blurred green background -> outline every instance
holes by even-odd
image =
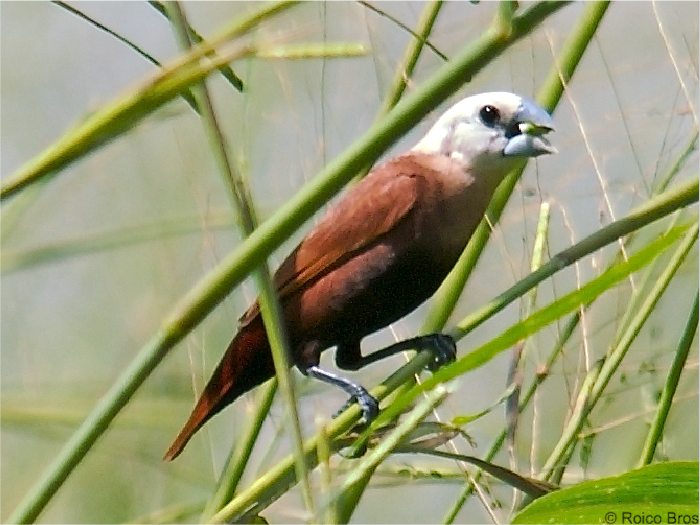
[[[74,429],[157,328],[179,298],[240,241],[226,191],[216,171],[199,119],[182,100],[175,100],[122,137],[2,206],[2,426],[0,520],[8,515]],[[557,128],[552,140],[561,153],[530,164],[452,318],[455,322],[526,275],[540,203],[553,206],[548,251],[554,254],[644,202],[697,130],[698,58],[698,2],[626,2],[612,4],[554,116]],[[356,2],[304,3],[257,31],[256,40],[360,42],[370,48],[366,57],[299,61],[242,59],[232,65],[247,86],[244,93],[235,92],[217,74],[210,80],[218,113],[235,157],[249,181],[261,220],[267,217],[371,125],[411,36],[389,19]],[[159,459],[194,403],[193,384],[199,391],[235,330],[237,319],[256,294],[251,282],[238,287],[164,362],[68,481],[41,517],[44,522],[130,522],[164,507],[205,501],[230,447],[246,423],[254,396],[248,395],[212,421],[174,464]],[[8,176],[90,112],[151,75],[155,68],[126,45],[52,3],[3,2],[0,6],[2,177]],[[697,247],[656,309],[587,427],[596,438],[579,472],[569,468],[570,481],[616,473],[633,466],[697,285]],[[518,433],[518,465],[524,474],[545,460],[560,433],[586,365],[605,352],[634,286],[627,281],[591,310],[538,395]],[[586,4],[568,5],[468,83],[459,96],[490,90],[506,90],[533,96]],[[462,478],[436,477],[418,483],[378,476],[352,519],[356,522],[437,522],[460,491]],[[170,25],[144,2],[83,2],[73,5],[163,61],[179,54]],[[698,357],[695,345],[668,422],[660,457],[698,459]],[[504,354],[461,380],[459,388],[439,410],[444,419],[479,412],[503,395],[510,358]],[[449,58],[488,27],[497,4],[445,3],[429,40]],[[598,274],[617,249],[612,246],[540,285],[538,303],[545,304]],[[184,3],[191,25],[204,36],[258,4],[238,2]],[[345,400],[341,392],[304,381],[297,375],[304,400],[302,421],[306,435],[315,433],[315,417],[329,417]],[[252,463],[262,471],[289,450],[283,404],[277,400]],[[504,425],[501,408],[467,426],[477,450],[461,445],[464,453],[479,455]],[[368,350],[417,333],[426,306],[364,342]],[[459,343],[460,354],[493,337],[520,316],[519,307],[511,307]],[[272,522],[297,522],[304,518],[299,492],[293,490],[263,514]],[[560,326],[553,326],[528,343],[526,358],[529,374],[538,369]],[[424,6],[420,1],[371,4],[413,28]],[[459,472],[450,462],[396,455],[385,467]],[[364,385],[374,386],[404,361],[399,356],[355,374]],[[426,48],[408,88],[429,76],[444,60]],[[386,157],[411,147],[433,122],[438,110],[393,147]],[[465,506],[457,521],[480,522],[490,519],[476,499]],[[509,492],[494,484],[492,498],[505,506],[494,513],[507,515]],[[279,249],[270,262],[274,268],[302,236],[305,229]],[[696,151],[676,178],[698,177]],[[333,369],[331,350],[322,362]],[[508,464],[505,452],[496,461]]]

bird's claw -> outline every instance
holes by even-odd
[[[337,417],[355,403],[358,403],[362,411],[364,422],[368,425],[376,418],[379,412],[379,402],[364,388],[358,386],[357,390],[340,409],[333,415],[333,419]]]
[[[434,334],[430,336],[431,340],[430,350],[433,352],[433,360],[426,366],[430,371],[434,372],[441,367],[446,364],[454,362],[456,359],[456,344],[454,340],[451,336],[444,334]]]

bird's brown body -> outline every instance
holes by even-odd
[[[303,371],[318,364],[321,351],[336,345],[336,362],[341,368],[354,369],[361,366],[360,342],[366,336],[406,315],[432,295],[455,264],[483,215],[492,193],[507,171],[503,165],[492,173],[471,174],[473,167],[460,157],[414,150],[377,167],[335,204],[281,265],[273,278],[283,311],[293,362]],[[165,455],[165,459],[173,459],[179,454],[193,434],[211,417],[242,394],[272,377],[275,373],[271,353],[259,309],[256,302],[241,318],[238,332],[230,344],[185,425]]]
[[[334,206],[282,264],[274,278],[283,310],[294,363],[302,367],[318,364],[321,351],[336,345],[339,365],[349,368],[359,359],[362,338],[403,317],[431,296],[454,265],[483,214],[493,188],[492,180],[470,178],[462,164],[447,157],[420,153],[410,153],[394,159],[371,172]],[[242,394],[272,377],[275,373],[269,346],[256,302],[240,320],[239,332],[229,346],[183,430],[166,455],[168,459],[176,457],[191,436],[212,416]]]

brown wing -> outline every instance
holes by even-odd
[[[337,202],[289,256],[285,260],[275,274],[274,278],[280,301],[307,287],[334,268],[351,258],[390,230],[412,210],[419,196],[418,187],[420,183],[415,176],[418,168],[409,156],[398,157],[374,170]],[[249,323],[259,312],[257,301],[241,318],[241,325]]]

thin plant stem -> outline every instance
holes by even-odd
[[[231,451],[221,472],[216,488],[204,507],[200,521],[205,522],[223,507],[226,502],[230,501],[235,493],[247,465],[263,424],[268,414],[277,391],[277,381],[275,377],[261,389],[261,393],[257,400],[256,407],[245,434],[241,437],[237,447]]]
[[[505,406],[506,418],[508,430],[508,447],[511,470],[517,470],[516,449],[516,431],[519,414],[519,399],[523,381],[523,355],[527,341],[522,341],[514,347],[506,384],[514,386],[513,393],[506,399]],[[545,202],[540,206],[540,210],[529,271],[534,272],[542,265],[549,228],[550,204]],[[537,298],[537,288],[533,288],[527,295],[524,308],[523,317],[527,317],[534,311]]]
[[[265,261],[254,272],[255,278],[260,294],[258,301],[273,358],[278,383],[290,414],[291,432],[297,459],[296,465],[297,477],[301,482],[302,494],[307,510],[313,514],[314,507],[307,470],[303,457],[303,443],[296,396],[290,369],[288,343],[284,332],[281,307]],[[201,113],[204,126],[222,177],[229,191],[230,197],[239,215],[244,235],[249,236],[257,226],[257,222],[249,190],[240,174],[235,170],[229,157],[225,139],[217,120],[210,95],[204,82],[192,88]],[[173,24],[182,47],[189,50],[191,44],[188,24],[179,2],[166,2],[166,9]]]
[[[682,372],[687,360],[698,325],[698,292],[696,292],[690,314],[676,351],[672,365],[668,373],[662,393],[658,403],[657,411],[648,433],[638,465],[640,467],[651,463],[658,443],[663,431],[679,381]]]
[[[580,316],[580,311],[571,316],[564,328],[548,357],[544,367],[541,372],[536,375],[535,380],[521,397],[518,409],[522,413],[529,404],[537,389],[544,381],[548,376],[548,372],[561,354],[566,343],[574,332],[578,323]],[[443,524],[449,524],[454,523],[458,513],[474,490],[473,484],[466,485],[453,505],[448,511],[443,519]],[[484,460],[490,462],[501,449],[507,438],[508,429],[504,428],[494,440],[484,456]],[[475,483],[480,479],[481,472],[478,472],[474,478]]]
[[[127,38],[116,32],[79,10],[62,1],[53,0],[52,3],[87,22],[100,31],[102,31],[116,39],[120,42],[126,45],[138,55],[157,67],[163,66],[157,59]],[[199,111],[198,107],[190,90],[183,90],[181,96],[186,102],[195,112]]]
[[[414,31],[409,27],[385,11],[380,9],[368,2],[361,0],[358,3],[368,9],[389,20],[399,27],[399,28],[413,36],[416,42],[418,42],[420,47],[426,46],[434,52],[437,56],[446,61],[448,60],[447,56],[438,49],[429,41],[427,37],[430,32],[424,34],[419,31]],[[435,4],[442,3],[442,0],[429,2],[423,13],[424,15],[435,9]],[[424,27],[424,25],[419,21],[419,27]],[[432,21],[428,23],[432,26]],[[409,62],[403,61],[404,64]],[[439,7],[437,9],[439,12]]]
[[[651,199],[631,212],[627,216],[600,229],[569,248],[558,253],[538,269],[517,283],[507,291],[490,301],[458,323],[453,332],[461,337],[507,306],[514,298],[520,296],[545,278],[570,265],[583,256],[619,238],[669,214],[680,203],[684,207],[698,201],[698,181],[690,180],[657,197]]]
[[[322,516],[322,523],[335,524],[341,523],[338,517],[336,505],[331,491],[332,485],[332,471],[330,463],[330,459],[333,452],[330,441],[325,431],[325,420],[321,418],[317,418],[317,434],[318,438],[317,445],[317,452],[318,462],[320,469],[320,497],[318,498],[321,502],[319,515]]]
[[[572,415],[563,431],[562,436],[555,446],[540,473],[540,479],[549,479],[561,472],[562,460],[568,449],[572,447],[587,416],[596,405],[606,386],[618,368],[627,351],[660,298],[697,239],[698,227],[697,221],[687,232],[666,267],[645,299],[625,330],[617,344],[609,353],[604,360],[589,391],[585,393],[582,403],[582,410]]]
[[[244,90],[244,86],[243,82],[236,74],[229,65],[224,65],[219,70],[221,74],[227,81],[227,82],[239,92]],[[149,0],[147,3],[168,20],[168,13],[164,6],[164,2],[159,1]],[[193,43],[198,44],[204,41],[200,34],[190,25],[188,23],[188,31],[189,37]]]
[[[85,234],[79,237],[58,240],[46,243],[39,246],[22,249],[3,248],[0,258],[1,273],[7,275],[14,272],[27,270],[39,265],[44,265],[84,255],[125,248],[136,244],[150,242],[154,240],[200,232],[202,227],[199,217],[192,215],[171,219],[166,219],[89,234]],[[206,226],[209,231],[222,230],[229,231],[239,223],[230,211],[213,211],[208,212]],[[8,208],[13,208],[21,201],[15,201]],[[3,228],[6,224],[4,215],[1,220]],[[37,185],[36,190],[42,189]]]
[[[361,460],[359,465],[347,476],[343,483],[343,488],[348,488],[362,479],[365,471],[372,471],[398,447],[419,424],[431,413],[435,406],[439,405],[454,388],[447,385],[441,385],[426,396],[390,433]]]
[[[666,189],[672,180],[686,163],[691,154],[698,150],[698,137],[699,135],[698,130],[695,130],[691,139],[673,164],[657,184],[653,187],[653,194],[657,194],[666,190]]]
[[[359,465],[350,472],[345,479],[341,488],[333,499],[328,504],[336,503],[338,507],[338,515],[340,523],[347,523],[352,511],[356,506],[366,484],[366,480],[374,473],[376,469],[392,452],[432,411],[448,395],[450,388],[442,387],[436,389],[418,404],[405,419],[360,461]],[[350,499],[350,509],[344,508],[346,498]],[[360,485],[359,493],[351,488],[357,484]]]
[[[416,31],[413,33],[414,39],[406,49],[403,57],[396,70],[393,81],[384,99],[384,101],[379,113],[379,116],[386,114],[399,102],[408,85],[408,81],[412,78],[415,67],[426,45],[437,52],[431,45],[428,40],[438,15],[443,5],[442,0],[434,0],[426,4],[420,17]],[[439,56],[445,60],[448,58],[438,52]],[[365,1],[363,5],[370,6]]]
[[[218,35],[194,48],[191,52],[165,65],[151,78],[140,86],[130,90],[91,114],[38,155],[28,161],[14,173],[4,179],[0,189],[0,200],[8,199],[29,186],[47,178],[115,138],[127,132],[136,124],[163,105],[181,94],[183,90],[200,81],[213,71],[233,60],[250,54],[255,48],[237,43],[231,49],[205,61],[200,61],[201,57],[211,55],[218,45],[249,32],[262,22],[284,10],[294,6],[297,2],[278,2],[264,7],[229,24]]]
[[[559,441],[550,455],[543,468],[543,472],[548,474],[541,475],[541,479],[552,479],[555,483],[561,479],[565,465],[568,461],[573,447],[568,446],[577,438],[579,427],[572,425],[567,425],[565,428]],[[570,420],[580,421],[584,421],[591,409],[590,400],[595,383],[599,377],[604,361],[599,359],[588,372],[582,383],[576,400],[570,415]]]

